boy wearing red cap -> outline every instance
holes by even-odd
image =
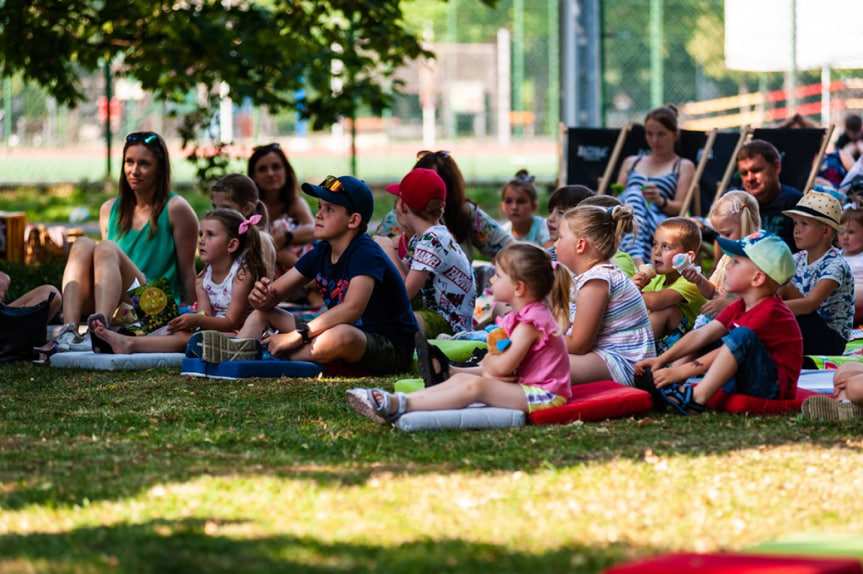
[[[399,224],[410,238],[405,259],[400,258],[391,240],[380,237],[375,238],[400,272],[413,305],[416,320],[428,339],[442,333],[451,334],[472,329],[472,319],[475,305],[476,289],[470,262],[446,226],[441,223],[446,199],[446,186],[441,177],[432,169],[416,168],[406,175],[400,183],[387,186],[387,191],[397,196],[395,210]]]

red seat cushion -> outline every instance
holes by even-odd
[[[764,414],[783,414],[791,412],[800,412],[802,403],[808,397],[820,394],[806,389],[797,388],[795,399],[766,399],[740,394],[729,394],[720,389],[707,404],[708,408],[733,413]]]
[[[751,573],[788,574],[862,574],[863,568],[859,560],[848,558],[834,558],[738,554],[705,554],[681,553],[666,555],[617,566],[604,570],[605,574],[685,573],[694,572],[701,574],[747,574]]]
[[[635,388],[621,385],[611,380],[572,386],[573,397],[564,405],[531,413],[528,418],[529,422],[535,424],[564,424],[579,420],[588,422],[630,416],[646,412],[652,410],[652,400],[649,393]]]

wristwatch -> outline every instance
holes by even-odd
[[[301,335],[302,339],[302,343],[305,345],[311,343],[312,340],[310,336],[310,328],[307,323],[303,323],[296,328],[297,332]]]

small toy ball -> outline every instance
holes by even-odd
[[[498,326],[498,328],[491,330],[488,335],[487,344],[489,352],[493,354],[498,354],[503,352],[511,345],[511,341],[508,337],[504,328]]]

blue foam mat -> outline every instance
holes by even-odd
[[[287,377],[301,378],[316,377],[323,371],[323,365],[312,362],[283,360],[275,359],[255,361],[229,361],[217,364],[209,363],[197,358],[185,358],[182,363],[181,370],[182,375],[224,379],[270,378]]]

